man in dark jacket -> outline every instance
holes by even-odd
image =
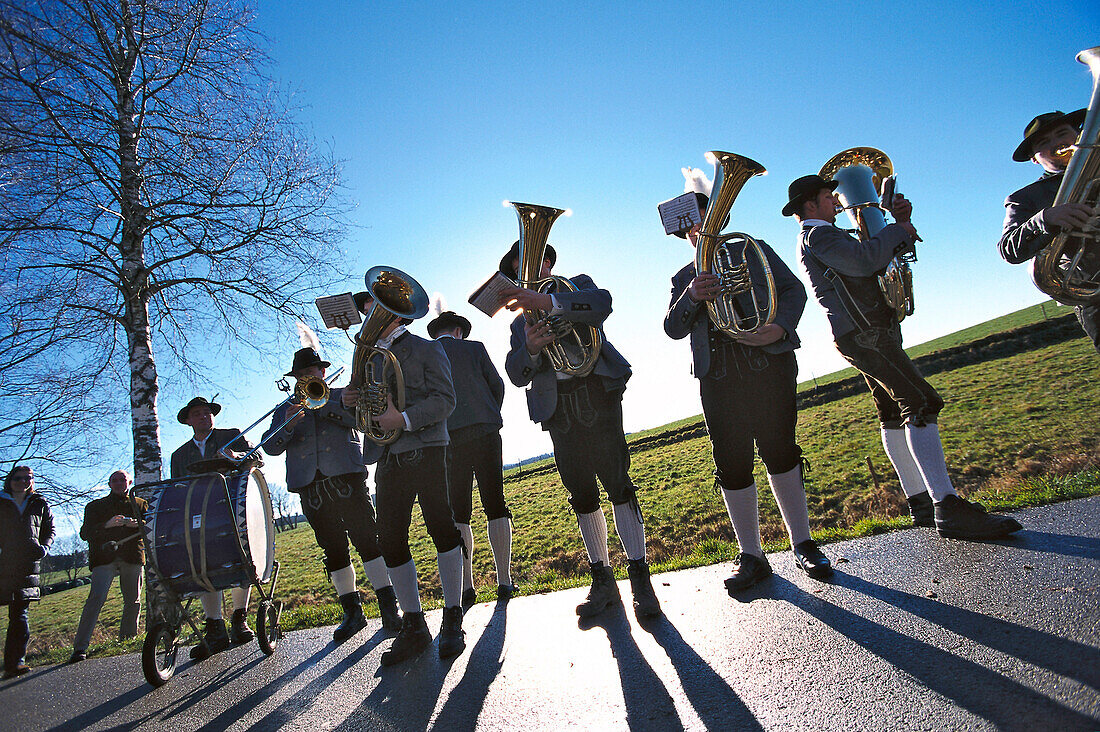
[[[502,447],[500,432],[502,426],[501,409],[504,397],[504,383],[481,342],[467,340],[471,330],[470,320],[446,310],[427,325],[429,336],[440,342],[450,363],[457,407],[446,420],[450,442],[448,449],[448,491],[455,522],[463,537],[467,552],[463,562],[463,584],[462,605],[469,608],[476,600],[472,571],[473,535],[471,524],[473,480],[475,476],[488,523],[487,532],[496,568],[498,600],[507,601],[513,593],[510,571],[512,536],[511,516],[504,498]]]
[[[85,660],[97,619],[107,596],[112,581],[117,575],[123,599],[123,608],[119,636],[123,640],[136,636],[138,621],[144,561],[143,519],[148,506],[145,500],[129,493],[131,483],[129,475],[124,469],[113,472],[108,480],[110,492],[107,496],[91,501],[86,507],[80,535],[89,545],[89,564],[92,574],[90,592],[84,606],[76,634],[70,664]]]
[[[25,663],[26,650],[30,635],[28,619],[29,604],[40,599],[39,575],[41,559],[47,554],[55,536],[53,515],[46,500],[34,490],[34,472],[29,466],[19,465],[14,467],[5,479],[3,491],[0,495],[0,603],[9,605],[9,620],[5,645],[3,678],[8,679],[27,673],[30,669]]]
[[[795,437],[797,369],[794,351],[801,344],[795,331],[807,300],[803,285],[765,242],[757,240],[773,276],[776,293],[773,321],[735,338],[712,324],[707,305],[723,294],[719,276],[710,271],[697,274],[695,261],[685,266],[673,277],[670,306],[664,321],[665,333],[676,340],[690,335],[695,377],[699,379],[701,399],[715,467],[715,474],[741,551],[733,575],[724,581],[731,597],[773,573],[762,548],[759,525],[757,487],[753,477],[754,442],[766,467],[770,485],[785,524],[797,564],[811,577],[822,579],[832,573],[831,563],[811,537],[802,470],[802,451]],[[768,290],[760,259],[746,252],[753,298],[758,302],[768,302]],[[688,238],[693,246],[699,246],[700,224],[676,235]],[[705,194],[696,192],[701,220],[710,201]],[[734,261],[741,261],[735,250]]]
[[[1013,154],[1013,161],[1022,162],[1031,161],[1041,166],[1044,172],[1040,179],[1010,194],[1005,201],[1006,215],[998,248],[1002,257],[1011,264],[1021,264],[1033,258],[1061,232],[1080,230],[1092,219],[1095,227],[1097,212],[1080,202],[1069,202],[1056,206],[1052,205],[1063,180],[1063,175],[1073,154],[1069,149],[1076,140],[1086,115],[1086,108],[1066,114],[1056,111],[1038,115],[1025,127],[1024,138]],[[1100,352],[1100,305],[1091,304],[1075,308],[1078,319],[1096,348]]]
[[[590,276],[583,274],[570,278],[577,292],[540,293],[523,287],[504,288],[500,301],[512,310],[545,311],[550,316],[529,324],[522,314],[513,321],[506,370],[513,385],[526,387],[530,418],[549,432],[554,446],[555,463],[577,519],[590,564],[592,584],[586,601],[575,609],[580,618],[592,617],[621,602],[609,560],[606,519],[601,508],[597,477],[610,499],[617,532],[628,559],[627,565],[636,616],[649,619],[660,615],[660,606],[652,587],[646,555],[645,531],[635,486],[628,474],[630,459],[622,425],[622,396],[631,373],[630,365],[605,337],[594,366],[588,375],[571,376],[557,371],[543,349],[557,340],[551,325],[555,315],[564,323],[601,328],[612,310],[611,293],[597,287]],[[499,270],[515,281],[519,267],[519,241],[501,260]],[[550,277],[557,253],[548,245],[540,269],[541,278]],[[575,344],[563,344],[568,352]]]

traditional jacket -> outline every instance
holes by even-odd
[[[1008,196],[1005,201],[1006,214],[1002,234],[998,247],[1001,256],[1010,263],[1019,264],[1027,261],[1052,242],[1058,231],[1046,224],[1042,211],[1052,205],[1063,178],[1063,173],[1047,175]]]
[[[484,345],[480,342],[444,336],[436,340],[445,352],[449,362],[456,403],[454,410],[447,419],[448,432],[452,439],[459,430],[477,425],[498,429],[502,426],[501,409],[504,397],[504,382],[492,362]]]
[[[170,466],[172,479],[182,478],[188,474],[188,468],[191,464],[204,459],[211,459],[216,457],[220,449],[240,434],[238,429],[213,429],[205,442],[204,451],[200,452],[193,439],[190,439],[174,452],[171,457]],[[252,449],[246,440],[238,440],[234,446],[234,450],[239,451]]]

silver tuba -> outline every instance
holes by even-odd
[[[769,263],[758,241],[750,235],[739,232],[721,234],[735,199],[747,181],[754,176],[767,173],[762,165],[746,157],[726,152],[712,151],[706,156],[716,164],[712,191],[696,245],[696,273],[711,272],[719,277],[721,292],[716,298],[706,302],[708,314],[713,326],[734,339],[754,331],[773,322],[777,307],[777,291]],[[767,294],[762,303],[752,287],[747,258],[751,252],[763,269]]]
[[[1032,261],[1032,278],[1039,289],[1060,303],[1077,306],[1100,303],[1100,238],[1094,226],[1089,226],[1084,230],[1060,232]],[[1069,149],[1073,152],[1052,206],[1073,202],[1082,203],[1096,208],[1100,203],[1100,156],[1096,153],[1100,142],[1100,47],[1094,47],[1080,52],[1075,58],[1088,66],[1093,76],[1093,91],[1078,141]]]
[[[380,445],[391,444],[399,438],[401,429],[383,430],[375,424],[374,419],[386,411],[391,377],[394,383],[393,401],[399,412],[405,410],[405,393],[403,375],[399,361],[390,350],[376,346],[377,341],[389,325],[399,318],[418,319],[427,313],[429,305],[427,293],[412,277],[393,267],[377,266],[370,269],[365,276],[366,287],[374,302],[354,340],[355,345],[349,386],[359,390],[359,399],[356,405],[356,427],[367,438]]]
[[[893,167],[888,155],[872,147],[855,147],[834,155],[821,169],[819,175],[826,180],[838,181],[837,193],[844,209],[857,229],[860,240],[865,241],[877,235],[887,224],[878,193],[884,179],[893,174]],[[914,312],[912,274],[909,263],[916,260],[914,251],[897,253],[877,280],[885,300],[894,311],[898,322]]]
[[[575,292],[579,289],[567,278],[556,276],[542,278],[541,273],[549,231],[554,222],[566,210],[532,204],[509,202],[517,213],[520,229],[517,274],[518,286],[542,293]],[[529,324],[546,318],[556,339],[542,349],[556,371],[572,376],[585,376],[594,369],[602,347],[603,337],[599,328],[570,322],[540,310],[525,311],[524,316]]]

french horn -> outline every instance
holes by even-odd
[[[365,276],[366,288],[374,302],[354,340],[355,344],[349,387],[358,389],[359,395],[355,410],[356,428],[367,438],[380,445],[390,445],[400,437],[401,429],[383,430],[373,421],[387,409],[387,397],[391,397],[398,411],[405,411],[406,399],[403,374],[399,360],[391,351],[376,345],[383,332],[398,318],[417,319],[426,314],[429,307],[429,298],[423,287],[410,276],[393,267],[377,266],[369,269]],[[394,386],[391,394],[391,379]]]
[[[1100,303],[1100,238],[1094,224],[1082,230],[1060,232],[1032,261],[1032,278],[1038,288],[1055,300],[1066,305],[1079,306]],[[1072,147],[1073,152],[1052,206],[1073,202],[1087,204],[1095,209],[1100,203],[1100,155],[1096,154],[1100,141],[1100,45],[1080,52],[1075,58],[1088,66],[1093,76],[1093,90],[1079,137]]]

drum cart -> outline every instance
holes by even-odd
[[[273,533],[259,553],[265,566],[257,567],[256,553],[246,546],[251,530],[243,526],[246,510],[241,504],[247,498],[261,506],[248,509],[252,520],[259,514],[260,534],[273,523],[268,489],[261,472],[243,464],[228,476],[218,471],[136,487],[140,495],[148,499],[150,507],[145,523],[145,535],[149,547],[147,563],[149,622],[142,650],[142,670],[147,681],[155,688],[164,684],[173,676],[181,647],[194,643],[205,644],[203,633],[189,613],[195,598],[205,591],[218,591],[248,584],[260,595],[256,616],[256,640],[263,654],[272,655],[282,634],[280,624],[283,602],[273,599],[280,566],[274,558]],[[223,524],[213,527],[209,536],[205,533],[208,525],[220,520]],[[231,531],[224,530],[226,521],[234,523]],[[208,549],[219,542],[218,551]]]

